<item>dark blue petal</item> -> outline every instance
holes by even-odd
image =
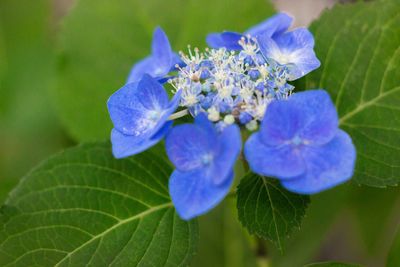
[[[213,33],[208,35],[206,39],[207,43],[211,48],[215,48],[216,49],[224,47],[228,49],[229,50],[242,50],[242,47],[238,44],[239,40],[244,36],[240,33],[224,31],[226,32],[220,33]]]
[[[217,185],[224,183],[229,176],[232,171],[241,149],[241,139],[240,130],[237,125],[230,125],[223,130],[219,137],[220,146],[221,146],[219,150],[220,152],[215,158],[213,165],[214,170],[213,182]]]
[[[307,171],[302,175],[290,180],[281,181],[283,186],[290,191],[302,194],[314,194],[333,187],[350,179],[353,174],[356,155],[355,148],[348,134],[341,130],[340,129],[332,141],[323,146],[316,148],[309,148],[302,152],[307,166]]]
[[[301,111],[301,114],[304,118],[305,123],[300,132],[299,133],[299,137],[311,145],[320,145],[329,142],[336,135],[338,127],[338,115],[335,106],[327,92],[323,90],[311,90],[293,94],[290,98],[289,101],[294,103]]]
[[[233,173],[229,174],[222,184],[215,185],[213,181],[214,173],[206,169],[200,169],[188,172],[182,172],[175,170],[172,174],[169,183],[169,189],[172,200],[179,216],[185,220],[189,220],[195,217],[203,214],[215,207],[229,192],[233,179]]]
[[[269,37],[273,37],[278,36],[286,31],[290,26],[292,24],[293,18],[288,15],[284,13],[279,13],[264,21],[259,24],[254,26],[246,31],[245,34],[248,34],[254,37],[256,37],[260,35],[266,35]]]
[[[125,135],[119,131],[114,128],[111,133],[112,151],[115,158],[123,158],[132,155],[137,154],[149,148],[154,145],[160,141],[171,126],[173,122],[167,122],[152,138],[146,137],[138,137],[127,135]]]
[[[250,136],[245,145],[244,153],[252,171],[260,175],[278,177],[281,179],[291,179],[305,172],[305,163],[301,157],[300,150],[289,145],[275,146],[268,146],[260,140],[260,133],[255,133]]]
[[[166,151],[169,158],[176,168],[181,171],[189,171],[197,168],[201,168],[206,165],[210,164],[219,151],[219,146],[216,131],[215,133],[214,127],[209,128],[208,124],[203,124],[198,123],[194,124],[184,124],[174,127],[167,136],[166,141]]]

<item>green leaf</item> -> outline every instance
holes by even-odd
[[[110,144],[87,144],[66,151],[48,160],[24,178],[17,188],[12,192],[3,209],[0,237],[0,266],[166,266],[186,265],[194,253],[198,237],[197,221],[184,222],[177,216],[168,195],[167,182],[172,168],[160,154],[149,151],[137,156],[122,160],[115,160],[110,152]]]
[[[345,5],[338,5],[323,14],[320,19],[312,24],[311,28],[315,35],[316,43],[315,48],[322,65],[320,69],[312,73],[305,78],[305,89],[323,88],[328,90],[338,109],[341,127],[351,135],[357,149],[357,160],[354,181],[361,184],[382,187],[389,185],[397,185],[400,180],[400,111],[399,107],[400,95],[400,26],[400,6],[398,0],[382,0]]]
[[[280,186],[278,181],[273,179],[263,177],[250,173],[243,178],[238,186],[237,197],[237,204],[239,219],[243,225],[251,234],[255,234],[260,237],[271,240],[281,251],[283,249],[285,238],[291,233],[294,228],[299,228],[307,206],[309,202],[309,197],[296,194],[289,192]]]
[[[107,138],[112,127],[106,107],[106,102],[110,95],[123,85],[134,62],[148,55],[150,51],[152,32],[158,24],[165,30],[172,44],[175,49],[186,49],[186,44],[204,46],[206,34],[213,31],[221,31],[227,29],[242,31],[256,23],[261,21],[273,13],[272,5],[263,0],[223,0],[219,1],[211,0],[190,0],[152,1],[130,0],[87,0],[78,2],[64,23],[62,38],[62,50],[59,85],[54,94],[57,100],[59,113],[70,132],[77,140],[89,140]]]
[[[306,265],[303,267],[361,267],[361,265],[353,264],[344,263],[336,262],[323,262],[321,263],[315,263]]]
[[[400,228],[399,226],[397,233],[393,242],[387,258],[387,260],[386,267],[396,267],[400,266]]]
[[[256,252],[251,243],[248,234],[243,229],[237,219],[237,212],[234,198],[227,198],[209,213],[199,218],[200,237],[198,253],[193,259],[191,266],[194,267],[214,266],[223,267],[251,267],[256,266]]]

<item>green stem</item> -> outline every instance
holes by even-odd
[[[169,117],[169,120],[173,120],[186,116],[188,114],[189,114],[187,109],[186,109],[179,111],[173,114]]]

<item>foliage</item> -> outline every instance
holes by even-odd
[[[124,160],[115,160],[110,152],[109,143],[82,145],[64,152],[50,159],[26,176],[11,194],[3,210],[2,218],[3,223],[0,235],[0,265],[5,266],[23,266],[35,262],[39,265],[74,266],[80,265],[107,266],[135,265],[148,266],[173,266],[186,265],[195,252],[198,236],[197,221],[183,222],[175,213],[167,192],[167,182],[171,167],[158,151],[144,153],[137,157]]]
[[[357,150],[357,164],[353,180],[357,183],[378,187],[393,186],[399,184],[400,156],[399,150],[400,144],[400,113],[398,107],[400,99],[400,48],[400,28],[396,26],[400,24],[400,6],[397,0],[385,0],[368,3],[359,3],[351,5],[338,5],[331,10],[325,12],[311,27],[316,39],[316,52],[323,65],[320,69],[305,77],[305,89],[322,88],[328,90],[338,109],[341,127],[353,137]]]

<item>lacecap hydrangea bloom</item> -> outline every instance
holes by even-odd
[[[242,33],[232,32],[212,33],[206,38],[210,47],[202,51],[188,46],[188,52],[174,53],[166,35],[159,27],[154,31],[151,55],[133,66],[126,84],[111,96],[108,102],[108,109],[114,125],[111,136],[114,157],[121,158],[137,154],[151,147],[164,138],[168,157],[175,167],[169,182],[170,195],[178,213],[185,220],[204,214],[216,205],[229,193],[234,177],[234,167],[242,149],[241,132],[252,133],[245,142],[242,160],[247,161],[251,171],[268,179],[277,178],[287,190],[302,194],[312,194],[325,190],[350,179],[353,173],[356,152],[350,137],[338,127],[338,118],[336,110],[328,94],[322,90],[312,90],[294,93],[294,87],[290,82],[303,76],[319,67],[320,63],[314,52],[314,38],[306,28],[288,30],[293,19],[286,14],[280,13]],[[194,123],[181,123],[180,118],[186,116],[194,117]],[[176,119],[177,126],[171,126]]]

